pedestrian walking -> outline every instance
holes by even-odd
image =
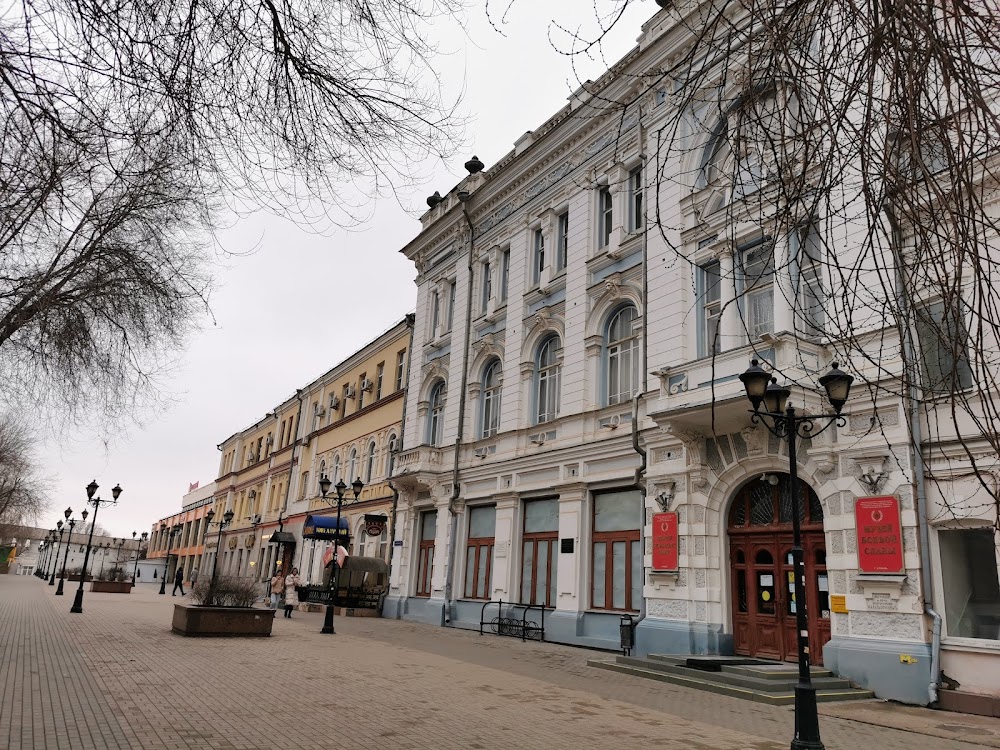
[[[285,586],[285,578],[278,569],[271,580],[270,587],[270,604],[272,609],[277,609]]]
[[[174,581],[174,586],[172,592],[172,596],[175,596],[179,587],[182,596],[186,595],[183,588],[184,575],[182,566],[178,566],[175,572]]]
[[[297,596],[296,588],[300,585],[300,580],[297,568],[293,567],[290,573],[285,579],[284,583],[285,587],[285,601],[284,616],[291,619],[294,598]]]
[[[194,567],[189,574],[188,578],[190,583],[190,587],[193,589],[198,579],[199,571],[197,567]]]

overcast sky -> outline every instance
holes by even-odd
[[[290,395],[399,321],[415,304],[414,267],[398,250],[417,234],[425,197],[436,190],[445,193],[465,174],[463,163],[474,153],[489,167],[526,131],[536,128],[561,107],[580,79],[595,78],[634,45],[642,23],[658,9],[653,2],[635,3],[604,44],[605,60],[572,60],[554,50],[549,40],[550,21],[594,30],[593,5],[569,0],[515,0],[498,34],[487,21],[482,2],[470,3],[466,33],[441,27],[441,47],[451,53],[439,60],[438,71],[454,97],[465,87],[462,110],[469,118],[465,150],[446,163],[420,165],[431,178],[418,189],[403,195],[403,207],[393,197],[378,201],[372,219],[356,230],[312,234],[284,220],[258,215],[242,219],[221,237],[225,246],[236,251],[258,246],[255,252],[223,261],[212,300],[212,316],[179,355],[171,377],[163,385],[170,402],[161,412],[143,415],[143,425],[122,424],[117,441],[108,446],[84,432],[50,438],[44,446],[43,465],[52,466],[52,498],[39,524],[50,528],[68,505],[79,515],[88,482],[95,477],[105,498],[117,482],[124,491],[117,506],[100,510],[98,522],[113,534],[129,536],[133,530],[141,533],[160,517],[178,511],[190,482],[211,483],[216,477],[219,456],[216,445],[235,432],[253,423]],[[491,10],[502,15],[508,0],[490,3]],[[617,4],[612,0],[596,0],[605,11]]]

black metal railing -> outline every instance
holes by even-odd
[[[487,626],[492,633],[503,636],[519,637],[524,641],[528,639],[544,641],[544,619],[545,609],[543,605],[511,602],[504,602],[502,599],[483,603],[479,633],[483,635]],[[521,618],[504,616],[503,608],[505,604],[510,608],[518,608],[523,610]],[[490,605],[498,605],[498,614],[488,622],[485,617],[485,612]],[[540,622],[526,619],[530,610],[538,610],[540,614]]]

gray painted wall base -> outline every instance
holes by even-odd
[[[396,597],[388,596],[383,600],[382,613],[383,618],[396,619],[401,619],[405,603],[405,597]]]
[[[443,599],[388,597],[384,601],[382,611],[383,617],[413,621],[440,626],[444,626],[445,614],[445,603]]]
[[[732,635],[724,632],[722,624],[711,624],[646,617],[636,627],[636,647],[633,653],[639,656],[654,654],[731,655],[733,651]]]
[[[927,705],[929,700],[928,687],[931,680],[930,672],[931,652],[929,644],[904,641],[876,640],[856,638],[834,638],[824,646],[823,655],[825,667],[863,687],[873,691],[880,698],[918,705]],[[915,663],[905,664],[900,662],[900,655],[907,655],[915,658]]]
[[[568,644],[608,650],[620,650],[620,641],[618,625],[619,616],[609,614],[572,612],[556,610],[546,612],[545,621],[545,641]]]

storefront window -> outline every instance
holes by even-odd
[[[538,500],[525,503],[522,554],[521,602],[551,607],[555,607],[558,558],[558,500],[554,499]]]
[[[592,606],[599,609],[638,610],[641,601],[644,570],[642,560],[642,496],[638,490],[597,494],[594,499],[593,570]]]
[[[421,514],[420,523],[421,534],[418,554],[419,554],[416,590],[416,596],[424,596],[429,597],[431,593],[431,584],[433,572],[433,563],[436,529],[437,511],[431,511]]]
[[[496,506],[472,507],[469,512],[469,536],[466,555],[465,588],[465,598],[488,599],[491,585],[492,561],[495,536]]]
[[[939,531],[939,540],[946,624],[948,635],[954,637],[1000,640],[1000,579],[998,575],[997,546],[993,528]]]

